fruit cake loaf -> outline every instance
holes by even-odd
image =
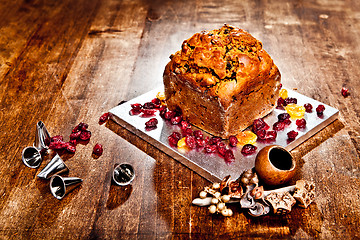
[[[170,56],[170,61],[166,66],[163,77],[167,107],[171,110],[180,108],[184,118],[194,125],[214,135],[224,138],[235,135],[252,124],[253,120],[265,116],[275,108],[279,95],[281,74],[269,55],[262,47],[262,43],[245,31],[225,24],[222,28],[213,31],[197,33],[183,42],[181,50]]]

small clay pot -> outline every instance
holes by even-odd
[[[280,146],[276,145],[267,146],[260,150],[256,157],[255,164],[255,170],[258,175],[266,184],[271,185],[278,185],[283,184],[287,182],[294,176],[295,172],[296,165],[295,161],[290,153],[284,148]]]

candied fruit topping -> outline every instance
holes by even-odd
[[[163,92],[158,92],[156,96],[156,98],[157,98],[162,101],[166,100],[165,99],[165,93]]]
[[[238,144],[242,145],[251,144],[255,144],[255,143],[257,139],[257,135],[254,133],[250,131],[247,130],[242,132],[237,135],[238,143]]]
[[[288,98],[288,91],[285,89],[281,89],[279,95],[280,97],[284,99]]]
[[[305,107],[297,105],[298,104],[289,103],[285,108],[286,112],[294,119],[301,118],[304,116],[305,112]]]
[[[242,154],[246,156],[249,155],[254,154],[256,151],[257,147],[251,144],[248,144],[244,145],[241,151]]]
[[[309,103],[305,103],[307,104],[304,104],[305,109],[307,113],[311,113],[313,108],[313,106]]]
[[[185,142],[186,137],[181,138],[177,143],[177,145],[179,148],[183,148],[187,146],[186,141]]]

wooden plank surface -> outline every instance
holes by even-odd
[[[360,146],[360,97],[359,66],[360,52],[360,3],[354,0],[290,1],[239,1],[189,0],[181,1],[105,0],[15,1],[0,1],[0,124],[1,128],[0,153],[0,239],[172,239],[194,239],[283,238],[359,239],[360,222],[360,166],[359,162]],[[169,56],[180,48],[182,41],[196,32],[220,27],[226,23],[245,29],[261,41],[281,71],[283,84],[289,88],[296,88],[298,92],[330,105],[340,110],[340,116],[338,120],[292,151],[300,167],[294,178],[313,180],[317,186],[317,199],[307,210],[295,207],[290,214],[283,216],[271,215],[259,218],[251,218],[235,205],[231,207],[235,215],[230,218],[209,214],[207,208],[192,206],[191,202],[209,182],[151,145],[111,121],[105,126],[98,125],[99,116],[118,104],[162,85],[162,73]],[[83,178],[83,184],[60,201],[51,196],[48,181],[36,178],[37,174],[54,155],[47,156],[39,169],[28,169],[21,161],[21,149],[32,144],[35,134],[35,123],[40,120],[44,121],[51,135],[64,135],[67,141],[72,129],[78,122],[87,122],[93,136],[87,145],[78,145],[76,153],[62,156],[70,170],[68,175]],[[136,176],[131,186],[121,187],[111,184],[111,173],[115,163],[130,162],[136,170]],[[104,154],[99,158],[92,158],[91,151],[96,142],[104,145]],[[351,95],[345,99],[340,92],[342,87],[348,87]]]

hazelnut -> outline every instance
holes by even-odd
[[[210,205],[209,208],[208,207],[210,213],[213,214],[217,211],[217,207],[214,205]]]
[[[230,198],[230,196],[228,195],[223,195],[221,198],[221,199],[224,203],[229,202]]]
[[[214,204],[215,205],[219,203],[219,199],[217,198],[212,198],[211,200],[211,204]]]
[[[203,199],[206,198],[207,194],[205,191],[201,191],[199,194],[199,197]]]
[[[226,208],[225,203],[220,202],[220,203],[217,204],[217,208],[220,212],[221,211]]]
[[[218,189],[220,188],[220,183],[213,183],[213,184],[212,188],[217,190]]]

